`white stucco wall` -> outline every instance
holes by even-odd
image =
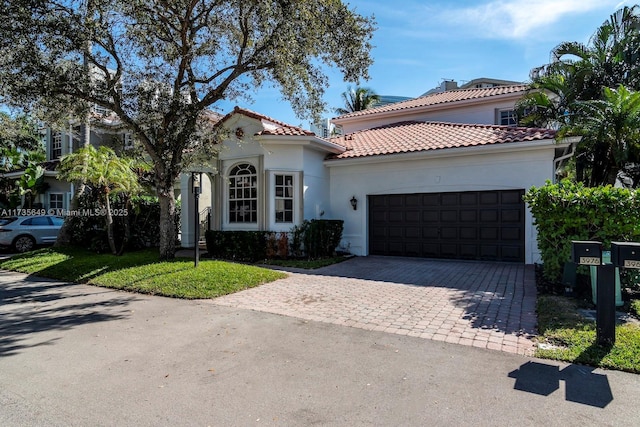
[[[415,109],[420,111],[402,110],[387,114],[378,114],[350,119],[343,123],[338,122],[342,127],[343,133],[347,134],[357,131],[399,122],[400,121],[438,121],[455,123],[478,124],[485,124],[492,125],[497,124],[496,119],[496,110],[513,109],[516,101],[518,97],[508,97],[510,98],[488,99],[484,102],[480,102],[476,100],[466,105],[460,103],[440,104],[433,108]]]
[[[415,159],[415,154],[407,156],[403,155],[361,159],[329,161],[325,162],[330,170],[331,211],[334,217],[344,220],[343,245],[356,255],[368,255],[368,215],[367,196],[372,195],[517,189],[527,190],[533,185],[540,186],[553,177],[554,142],[549,140],[544,142],[519,144],[520,149],[512,150],[516,146],[467,148],[436,151],[426,154],[420,159]],[[529,264],[539,261],[540,257],[537,247],[536,232],[531,214],[527,208],[525,222],[525,262]],[[358,209],[354,211],[349,202],[354,195],[358,201]]]
[[[210,166],[214,167],[214,163],[220,167],[219,174],[216,178],[220,184],[211,186],[210,199],[215,214],[221,218],[220,224],[222,229],[235,230],[261,229],[275,231],[289,231],[295,225],[299,225],[304,219],[329,218],[329,170],[322,164],[328,152],[310,141],[315,137],[307,136],[257,137],[251,136],[264,129],[258,120],[239,115],[232,118],[225,124],[230,129],[230,137],[223,143],[217,159],[212,159]],[[253,164],[258,171],[259,200],[259,216],[263,220],[256,225],[238,224],[229,224],[226,218],[226,182],[224,178],[235,165],[247,162]],[[294,223],[276,223],[273,213],[273,176],[280,173],[294,175],[298,190],[294,204]],[[193,207],[192,196],[182,199],[181,228],[183,246],[188,247],[193,244]],[[190,195],[189,178],[184,174],[181,178],[181,193]],[[245,136],[239,139],[234,135],[237,128],[242,128]],[[204,205],[201,198],[201,210]]]
[[[304,184],[304,219],[307,220],[323,218],[324,219],[332,219],[333,217],[330,208],[330,185],[329,169],[325,167],[323,163],[326,153],[316,151],[308,149],[304,151],[303,162]]]

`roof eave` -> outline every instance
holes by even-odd
[[[467,147],[460,147],[426,150],[418,152],[396,153],[385,154],[339,159],[328,159],[324,161],[325,166],[330,167],[337,167],[364,164],[382,163],[411,160],[437,159],[438,158],[471,156],[482,154],[518,152],[539,150],[568,146],[570,142],[555,142],[557,140],[550,138],[534,141],[521,141],[510,143],[495,144]]]
[[[334,154],[340,154],[346,151],[344,147],[326,140],[320,138],[314,135],[290,135],[285,136],[279,135],[257,135],[252,138],[264,144],[298,145],[308,145],[312,148],[322,151]]]
[[[409,112],[412,114],[433,110],[452,109],[474,104],[489,103],[498,100],[513,98],[518,99],[522,97],[526,91],[514,92],[483,97],[481,98],[472,98],[426,105],[405,108],[394,110],[377,112],[373,111],[368,114],[342,118],[340,116],[330,119],[336,125],[340,125],[362,121],[375,120],[382,118],[391,118],[397,116],[404,116]]]

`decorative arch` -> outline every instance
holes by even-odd
[[[258,176],[256,167],[249,163],[242,163],[232,167],[228,175],[228,222],[234,224],[256,224],[258,220]]]

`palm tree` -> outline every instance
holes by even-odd
[[[640,91],[640,7],[634,6],[621,8],[599,27],[586,45],[578,42],[563,42],[551,52],[551,63],[533,70],[530,90],[516,105],[520,123],[527,126],[550,127],[560,129],[560,136],[578,133],[584,137],[577,147],[576,168],[576,179],[590,186],[601,185],[610,182],[616,171],[629,169],[629,164],[621,165],[617,159],[611,158],[617,150],[603,147],[614,140],[594,133],[599,128],[584,115],[594,113],[593,109],[601,108],[601,104],[587,102],[602,101],[606,104],[625,101],[621,99],[606,99],[607,94],[621,97],[619,86],[624,85],[628,90]],[[619,88],[608,93],[605,88]],[[596,138],[602,138],[596,144]],[[632,130],[626,126],[626,131]]]
[[[632,181],[632,186],[637,186],[640,176],[628,166],[640,163],[640,92],[631,92],[622,85],[616,89],[604,88],[602,100],[580,101],[576,103],[577,114],[573,124],[562,129],[560,135],[583,135],[582,141],[576,153],[577,157],[584,156],[588,158],[587,164],[591,165],[587,185],[615,184],[620,172],[625,173]]]
[[[342,93],[342,98],[345,104],[345,108],[336,108],[334,113],[341,115],[368,109],[373,107],[380,102],[380,97],[369,88],[361,87],[357,86],[355,89],[350,87],[349,86],[347,91]]]
[[[69,181],[75,181],[83,177],[86,184],[99,193],[99,198],[102,202],[109,246],[114,256],[123,252],[116,249],[113,227],[113,218],[110,199],[111,195],[121,193],[133,194],[141,190],[138,177],[133,168],[133,159],[119,158],[112,149],[104,146],[97,149],[90,145],[62,158],[58,169],[60,178]]]

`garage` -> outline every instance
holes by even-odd
[[[402,194],[374,195],[368,196],[369,216],[369,253],[375,255],[521,262],[525,261],[525,207],[522,198],[525,190],[497,190],[495,191],[478,191]]]

